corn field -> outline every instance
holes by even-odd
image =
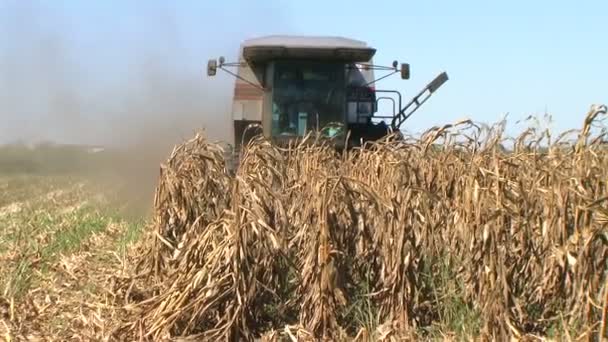
[[[595,339],[607,336],[608,184],[608,156],[603,131],[594,134],[593,124],[607,112],[605,106],[593,107],[583,121],[582,129],[553,137],[549,132],[531,128],[512,140],[504,136],[504,121],[489,127],[466,121],[431,129],[419,137],[399,139],[392,136],[361,149],[338,153],[328,144],[305,144],[281,148],[257,137],[244,149],[235,173],[228,172],[221,148],[199,135],[177,147],[161,170],[155,201],[154,222],[142,244],[132,281],[125,283],[125,322],[115,333],[129,340],[161,340],[165,338],[201,340],[343,340],[347,341],[416,340],[432,336],[453,339],[463,337],[487,340],[523,339],[537,341],[557,330],[558,339]],[[447,328],[446,322],[464,321]]]

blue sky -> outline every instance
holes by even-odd
[[[395,78],[379,82],[377,88],[401,90],[406,97],[415,93],[441,71],[447,71],[451,80],[406,123],[406,129],[417,132],[434,125],[451,122],[466,117],[476,121],[495,122],[509,112],[510,124],[531,114],[542,114],[546,110],[554,116],[553,128],[558,131],[579,127],[590,104],[608,103],[607,24],[608,1],[519,1],[499,2],[477,1],[317,1],[175,1],[18,1],[0,0],[0,118],[0,140],[29,139],[46,139],[95,142],[139,129],[143,135],[151,126],[156,131],[174,131],[184,138],[196,126],[207,126],[212,136],[229,127],[231,80],[226,74],[209,81],[204,74],[205,60],[222,55],[234,60],[240,40],[267,34],[336,35],[364,40],[377,49],[375,63],[389,65],[394,59],[411,64],[412,78],[406,81]]]
[[[358,37],[369,42],[378,49],[376,61],[388,64],[394,59],[410,62],[412,69],[412,79],[406,82],[396,79],[381,84],[389,88],[400,89],[410,94],[414,93],[436,74],[445,69],[451,78],[408,123],[412,129],[417,130],[463,117],[492,122],[498,120],[507,112],[513,122],[530,114],[543,113],[546,109],[553,115],[556,129],[561,130],[579,126],[590,104],[608,102],[608,64],[606,60],[608,49],[607,2],[561,1],[434,1],[430,2],[390,1],[386,2],[376,1],[374,7],[363,11],[364,3],[347,5],[343,2],[333,2],[325,15],[313,6],[295,5],[303,2],[293,2],[289,13],[298,13],[295,30],[319,34],[327,32]],[[306,19],[315,17],[315,25],[306,25]]]

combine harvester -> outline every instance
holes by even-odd
[[[448,80],[447,73],[441,73],[407,103],[403,105],[401,92],[394,90],[379,90],[374,86],[378,81],[399,73],[402,79],[410,79],[410,64],[394,62],[391,67],[373,64],[373,60],[376,50],[362,41],[338,37],[286,36],[268,36],[244,41],[241,45],[238,62],[226,62],[225,57],[209,60],[207,68],[207,76],[215,76],[220,69],[236,77],[232,111],[234,128],[233,145],[237,151],[253,137],[260,134],[281,145],[297,140],[313,132],[320,137],[330,138],[338,149],[360,146],[367,141],[375,141],[393,132],[399,132],[401,125],[440,87]],[[392,113],[378,114],[379,101],[389,101],[392,105]],[[375,71],[387,72],[381,77],[375,78]]]

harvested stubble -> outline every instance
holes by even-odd
[[[156,220],[132,287],[143,296],[127,305],[131,319],[120,331],[123,338],[156,340],[176,337],[209,340],[295,339],[368,340],[421,338],[435,326],[449,334],[447,306],[458,300],[468,312],[477,312],[477,330],[462,333],[483,339],[532,338],[549,334],[552,328],[561,331],[561,337],[583,338],[605,334],[606,278],[608,251],[608,156],[602,136],[590,137],[590,128],[596,116],[605,114],[605,107],[593,107],[575,144],[566,146],[560,141],[552,142],[549,133],[529,130],[516,139],[512,151],[503,149],[503,124],[482,128],[469,121],[432,129],[418,139],[386,140],[344,155],[323,144],[304,144],[281,149],[260,138],[247,146],[235,175],[227,172],[220,148],[198,136],[178,147],[162,170],[156,197]],[[366,309],[377,325],[362,319],[360,302],[368,303]]]

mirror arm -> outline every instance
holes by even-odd
[[[393,72],[384,76],[367,83],[362,86],[365,87],[375,83],[381,80],[389,77],[395,74],[401,72],[399,71],[393,71]],[[393,69],[392,69],[390,70],[395,70]]]
[[[224,63],[218,66],[221,67],[225,67],[223,66],[232,67],[238,67],[245,66],[244,63],[234,62],[230,62],[232,63]]]
[[[362,66],[363,66],[364,69],[371,70],[377,70],[392,71],[396,71],[396,68],[394,67],[390,67],[378,65],[369,64],[361,63],[355,63]],[[347,66],[348,69],[360,69],[354,66]]]
[[[251,85],[264,92],[267,90],[263,87],[249,80],[248,80],[241,76],[223,67],[227,64],[222,64],[224,65],[220,65],[219,68],[220,69],[233,76]]]

